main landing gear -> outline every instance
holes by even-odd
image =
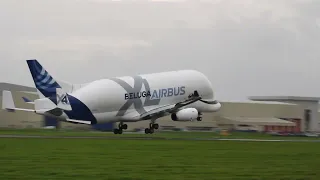
[[[149,126],[150,127],[145,129],[145,134],[153,134],[154,133],[154,129],[158,129],[159,127],[159,125],[155,123],[150,123]]]
[[[123,124],[123,122],[120,122],[118,126],[119,128],[118,129],[114,129],[113,133],[114,131],[114,134],[122,134],[123,133],[123,129],[127,130],[126,129],[128,128],[127,124]]]
[[[202,115],[201,117],[202,113],[199,112],[198,114],[197,121],[202,121]]]

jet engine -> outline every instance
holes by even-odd
[[[199,113],[198,113],[197,109],[193,108],[187,108],[183,109],[178,111],[179,112],[173,113],[171,115],[171,119],[174,121],[190,121],[197,120],[198,116]]]

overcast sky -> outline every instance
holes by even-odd
[[[30,0],[26,1],[12,0],[2,0],[0,7],[0,57],[1,61],[0,74],[0,81],[34,86],[25,60],[35,58],[56,78],[76,83],[82,83],[105,77],[130,75],[184,69],[196,69],[208,76],[216,91],[216,95],[219,100],[243,100],[252,95],[283,95],[320,96],[320,1],[304,0],[210,0],[202,1],[162,0],[156,1],[138,0],[134,1],[126,0],[121,1],[99,0]]]

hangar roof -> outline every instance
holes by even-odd
[[[285,102],[274,101],[268,100],[270,101],[257,101],[249,100],[246,100],[242,101],[219,101],[222,103],[232,103],[236,104],[234,103],[249,104],[267,104],[282,105],[292,105],[296,106],[297,104]]]
[[[30,87],[25,86],[21,85],[6,83],[1,83],[0,81],[0,87],[1,93],[3,90],[16,91],[23,91],[32,92],[36,92],[36,88]]]
[[[257,118],[239,117],[224,117],[224,118],[233,122],[234,123],[241,124],[239,123],[244,124],[261,125],[271,125],[288,126],[295,126],[295,124],[296,123],[285,120],[284,120],[277,118],[269,117],[271,118],[265,117],[267,118]]]
[[[36,88],[29,87],[21,85],[12,84],[8,83],[1,83],[0,81],[0,97],[2,97],[2,91],[6,90],[14,92],[14,91],[16,92],[20,92],[32,94],[38,95],[37,94],[36,92],[37,92]]]
[[[293,96],[250,96],[249,99],[255,101],[283,101],[287,100],[292,101],[320,101],[320,97],[309,97]]]

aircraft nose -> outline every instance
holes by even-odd
[[[213,107],[214,111],[218,111],[221,107],[222,106],[220,102],[219,102],[213,105]]]

